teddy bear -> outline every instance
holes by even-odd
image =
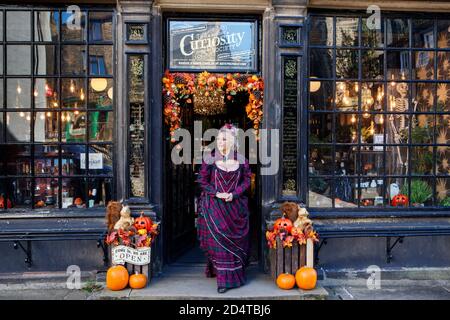
[[[107,206],[106,209],[106,215],[105,217],[108,230],[109,231],[111,231],[114,227],[117,222],[120,218],[120,212],[122,208],[122,204],[120,202],[116,201],[109,201]]]
[[[293,222],[297,219],[298,215],[298,207],[297,203],[293,202],[285,202],[280,206],[280,210],[282,214],[282,215],[286,217]]]
[[[308,231],[312,229],[312,219],[311,221],[308,217],[309,214],[305,207],[303,208],[298,205],[298,214],[297,218],[294,222],[294,227],[299,228],[303,231]]]
[[[120,212],[120,218],[116,223],[113,228],[117,230],[121,229],[126,230],[131,227],[132,227],[134,223],[134,220],[131,216],[131,211],[129,207],[130,206],[123,206],[123,207]]]

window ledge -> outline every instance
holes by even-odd
[[[106,208],[99,208],[97,209],[87,209],[83,210],[77,209],[61,209],[33,210],[29,209],[21,210],[10,210],[4,213],[0,213],[0,220],[9,219],[29,219],[52,218],[95,218],[104,217],[105,215]]]

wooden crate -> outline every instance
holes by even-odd
[[[307,257],[307,244],[300,245],[296,242],[294,242],[291,248],[283,248],[282,242],[278,237],[276,240],[277,242],[276,249],[269,249],[269,253],[270,273],[273,279],[277,278],[279,274],[284,273],[289,273],[295,275],[296,272],[300,267],[308,265],[309,266],[313,266],[313,258],[310,253],[310,257]],[[311,241],[308,241],[308,247],[313,245]]]

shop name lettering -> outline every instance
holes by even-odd
[[[117,246],[112,249],[113,264],[124,264],[125,262],[137,265],[144,265],[150,263],[150,257],[151,253],[150,248],[146,248],[136,249],[124,246]]]
[[[194,33],[183,36],[180,41],[180,48],[181,52],[184,56],[188,56],[192,55],[196,51],[198,51],[210,49],[214,49],[220,46],[239,47],[242,43],[245,33],[246,32],[240,32],[236,33],[229,34],[222,36],[217,36],[205,38],[195,40],[194,41],[195,37]]]

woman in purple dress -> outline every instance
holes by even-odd
[[[248,162],[243,156],[237,153],[237,129],[231,125],[226,125],[221,128],[217,137],[217,152],[203,162],[199,175],[198,181],[202,190],[199,204],[198,235],[200,246],[205,252],[208,258],[205,272],[207,277],[217,277],[218,293],[224,293],[228,289],[242,286],[246,281],[244,268],[248,265],[249,245],[249,218],[248,201],[245,192],[250,185],[251,173]]]

